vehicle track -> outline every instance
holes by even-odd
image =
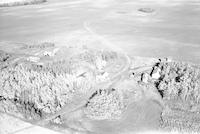
[[[80,96],[75,97],[73,100],[77,100],[78,98],[78,100],[76,103],[75,101],[69,104],[68,104],[61,109],[61,110],[54,114],[38,122],[38,124],[44,124],[44,122],[49,121],[57,117],[57,116],[65,114],[65,115],[75,111],[82,108],[83,107],[87,104],[91,96],[100,89],[104,89],[109,90],[110,86],[113,85],[113,84],[123,80],[125,77],[122,76],[127,75],[127,73],[131,64],[131,61],[127,54],[124,52],[119,48],[117,48],[118,49],[117,52],[125,57],[125,64],[118,70],[122,70],[118,72],[110,78],[110,81],[103,82],[101,83],[97,83],[97,87],[96,85],[93,89],[95,90],[92,90],[86,94],[84,94],[83,98]],[[103,42],[106,46],[114,48],[116,51],[116,47],[117,46],[114,46],[108,41],[107,40],[96,33],[89,27],[89,23],[87,22],[85,22],[84,25],[85,29],[93,35],[99,40]]]
[[[85,94],[83,95],[75,95],[74,99],[73,99],[72,103],[67,104],[59,111],[54,114],[46,116],[46,117],[39,121],[34,122],[30,122],[34,125],[37,125],[42,126],[48,122],[49,121],[59,116],[60,115],[65,115],[65,117],[69,115],[69,114],[82,108],[87,104],[91,96],[100,89],[104,89],[108,90],[112,87],[111,86],[120,81],[124,81],[122,80],[125,79],[129,70],[131,64],[131,60],[129,57],[122,49],[118,48],[111,43],[103,37],[99,35],[92,30],[89,25],[89,22],[85,22],[84,24],[84,28],[98,40],[99,40],[109,48],[113,48],[110,50],[113,50],[117,52],[120,56],[121,57],[123,57],[125,62],[124,63],[117,73],[112,76],[111,77],[109,81],[102,82],[98,83],[97,84],[94,88]],[[25,130],[26,128],[22,129]],[[33,125],[32,127],[34,127]]]

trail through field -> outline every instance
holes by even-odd
[[[0,41],[29,42],[52,41],[56,41],[68,45],[68,37],[77,32],[84,34],[87,34],[84,24],[86,21],[90,23],[90,28],[98,34],[102,36],[116,46],[124,50],[130,55],[134,55],[150,57],[172,57],[176,59],[198,63],[200,63],[200,53],[199,55],[200,48],[199,29],[200,15],[199,8],[200,4],[198,0],[174,0],[170,1],[162,0],[153,0],[149,1],[145,0],[138,0],[134,1],[128,0],[94,0],[96,1],[88,0],[74,0],[76,1],[68,0],[64,1],[58,0],[49,0],[48,2],[38,5],[21,6],[17,7],[0,8]]]

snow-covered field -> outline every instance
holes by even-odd
[[[179,60],[193,62],[200,64],[200,54],[199,56],[200,47],[199,30],[200,14],[199,10],[200,6],[200,2],[197,0],[134,0],[77,0],[48,0],[48,2],[34,6],[26,6],[10,8],[0,8],[0,19],[1,23],[0,28],[0,41],[28,42],[51,41],[56,41],[62,44],[66,44],[71,37],[76,38],[76,37],[84,39],[84,37],[90,38],[91,32],[88,31],[88,27],[99,35],[110,41],[115,46],[120,47],[128,53],[132,55],[151,57],[172,57]],[[149,13],[138,11],[141,8],[149,8],[155,12]],[[85,23],[88,24],[85,28]]]
[[[162,62],[157,58],[170,57],[177,61],[185,61],[200,65],[200,40],[199,36],[200,8],[200,2],[197,0],[83,0],[49,0],[45,3],[32,6],[2,7],[7,6],[32,4],[38,0],[0,0],[0,47],[0,88],[0,109],[9,112],[23,113],[25,117],[18,119],[4,113],[0,117],[0,133],[11,133],[16,130],[20,130],[15,134],[48,132],[47,128],[37,127],[38,122],[33,122],[25,123],[24,119],[30,118],[39,119],[43,117],[41,112],[52,113],[59,111],[62,116],[59,118],[64,120],[64,128],[76,128],[98,133],[103,134],[107,133],[112,134],[125,132],[130,133],[136,128],[155,127],[161,117],[161,125],[163,129],[175,131],[186,129],[199,131],[199,114],[200,70],[199,66],[177,62],[168,63]],[[69,119],[67,114],[62,112],[67,111],[66,102],[78,87],[82,87],[86,91],[86,87],[92,85],[91,81],[104,79],[107,80],[114,75],[118,76],[115,83],[111,84],[112,90],[108,94],[102,90],[97,91],[90,99],[89,103],[77,112],[72,112]],[[62,72],[62,67],[69,67],[62,60],[76,54],[81,51],[87,52],[91,56],[83,55],[87,62],[81,62],[84,64],[90,61],[94,61],[95,65],[70,64],[71,68]],[[120,62],[111,62],[107,63],[98,59],[98,55],[103,50],[109,50],[125,54],[126,59],[122,56]],[[124,98],[126,103],[132,96],[135,100],[139,96],[140,100],[133,103],[122,115],[120,110],[125,107],[120,103]],[[112,117],[112,113],[117,117],[121,114],[123,118],[117,121],[107,120],[103,121],[98,119]],[[116,93],[112,88],[127,89],[134,89],[132,93],[120,92]],[[94,51],[85,51],[89,48],[93,48],[99,51],[96,56],[92,55]],[[167,106],[160,115],[163,100]],[[110,83],[104,82],[101,88],[107,87]],[[78,86],[85,78],[84,86]],[[56,126],[49,124],[48,128],[52,129]],[[136,85],[143,86],[147,88],[138,88]],[[46,42],[41,46],[36,46],[42,42]],[[88,78],[92,74],[98,77]],[[47,116],[47,121],[51,120],[51,116]],[[70,69],[75,69],[71,72],[66,74]],[[97,59],[93,60],[88,59],[92,57]],[[46,64],[53,60],[52,64]],[[125,75],[117,75],[122,72]],[[59,116],[53,113],[53,117]],[[140,98],[143,93],[145,97]],[[154,64],[149,65],[153,60]],[[116,65],[106,67],[106,65]],[[30,96],[35,99],[29,99]],[[55,119],[58,124],[59,120]],[[93,68],[97,68],[96,72]],[[139,73],[143,70],[143,74]],[[152,89],[150,85],[154,85]],[[106,71],[102,70],[104,67]],[[61,111],[58,110],[62,107]]]

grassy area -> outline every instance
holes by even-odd
[[[46,0],[0,0],[0,7],[6,7],[17,6],[26,5],[37,4],[42,3],[48,1]]]

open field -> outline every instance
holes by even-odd
[[[152,133],[200,133],[199,117],[200,107],[200,43],[199,34],[200,2],[196,0],[127,0],[49,0],[43,3],[33,4],[31,0],[27,3],[22,0],[14,2],[11,0],[5,5],[0,8],[0,122],[0,133],[5,134],[46,133],[58,134],[62,133],[69,134],[119,134]],[[5,0],[0,0],[0,5],[5,4]]]
[[[200,59],[199,53],[200,49],[199,44],[200,40],[199,39],[199,6],[200,5],[198,0],[173,0],[169,1],[165,0],[138,0],[134,1],[126,0],[94,0],[96,1],[88,0],[74,0],[76,1],[68,0],[64,1],[60,0],[50,0],[43,4],[35,6],[35,5],[10,8],[0,8],[0,19],[1,23],[0,28],[0,41],[30,42],[49,41],[53,40],[64,44],[68,44],[68,39],[74,37],[79,37],[88,34],[88,31],[84,24],[87,23],[88,27],[111,42],[116,46],[120,47],[131,55],[135,55],[149,57],[166,57],[170,56],[177,60],[199,63]],[[155,11],[151,13],[145,13],[137,10],[141,8],[150,8]]]

